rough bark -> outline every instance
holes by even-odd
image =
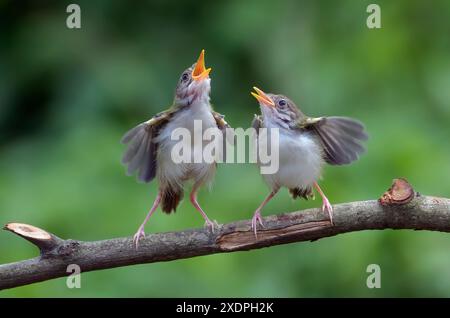
[[[251,230],[250,221],[240,221],[222,225],[213,234],[204,229],[195,229],[178,232],[159,233],[147,235],[140,243],[136,251],[131,237],[110,239],[101,241],[87,242],[61,239],[48,232],[26,224],[12,223],[5,225],[6,229],[28,240],[40,249],[40,256],[35,258],[14,263],[0,265],[0,289],[5,289],[65,276],[68,265],[77,264],[83,272],[137,264],[167,261],[217,253],[241,251],[295,242],[313,241],[343,233],[363,230],[406,229],[450,232],[450,199],[419,195],[404,179],[395,179],[392,187],[378,200],[354,202],[334,205],[334,225],[330,224],[326,214],[319,209],[313,209],[264,217],[265,228],[258,228],[257,239]]]

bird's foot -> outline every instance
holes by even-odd
[[[204,225],[206,229],[212,233],[215,233],[216,229],[220,228],[219,227],[219,225],[217,221],[215,220],[212,221],[208,219],[208,220],[205,221],[205,225]]]
[[[254,232],[255,237],[257,240],[257,224],[258,222],[263,229],[264,227],[264,223],[263,225],[262,218],[260,212],[261,211],[256,211],[252,219],[251,226],[251,227]]]
[[[327,212],[329,217],[330,222],[333,226],[334,225],[333,220],[333,210],[332,206],[327,198],[323,198],[323,202],[322,209],[323,212]]]
[[[144,227],[141,225],[136,233],[133,237],[133,242],[136,248],[136,251],[138,248],[140,238],[141,239],[145,237]]]

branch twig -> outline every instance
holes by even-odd
[[[6,229],[28,240],[39,248],[41,253],[39,257],[14,263],[0,265],[0,290],[38,282],[68,275],[66,271],[68,265],[77,264],[83,272],[137,264],[167,261],[217,253],[247,250],[294,242],[311,241],[344,233],[363,230],[384,229],[408,229],[450,232],[450,199],[418,195],[404,179],[395,179],[392,187],[377,201],[362,201],[334,205],[334,227],[330,224],[325,213],[316,208],[297,212],[275,215],[264,218],[265,228],[258,231],[258,239],[254,237],[249,221],[240,221],[222,225],[218,231],[211,233],[204,229],[199,229],[174,232],[151,234],[141,241],[137,251],[134,247],[132,238],[118,238],[100,241],[87,242],[61,239],[50,233],[30,225],[15,223],[6,224]]]

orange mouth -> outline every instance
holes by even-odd
[[[253,87],[253,88],[256,92],[257,93],[251,92],[251,93],[259,102],[267,106],[274,107],[275,105],[275,104],[269,96],[260,89],[256,87]]]
[[[205,50],[202,50],[199,57],[197,61],[194,69],[192,72],[192,77],[195,81],[199,81],[204,79],[207,78],[211,70],[211,68],[206,69],[205,67],[205,63],[204,58]]]

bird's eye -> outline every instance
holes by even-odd
[[[185,82],[189,79],[189,75],[186,73],[185,72],[182,76],[182,81]]]
[[[281,107],[285,107],[286,105],[286,100],[282,99],[280,101],[279,99],[278,105]]]

